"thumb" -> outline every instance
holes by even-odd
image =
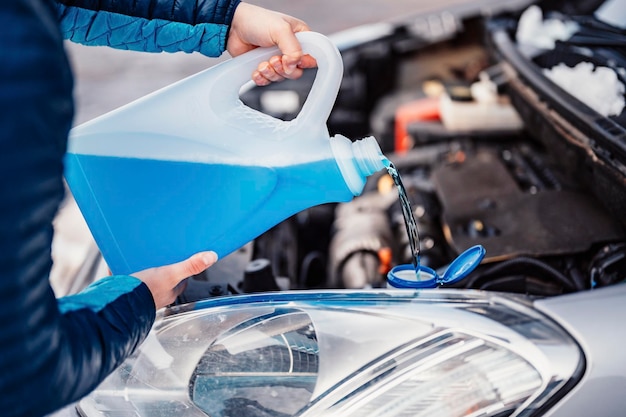
[[[303,56],[302,46],[295,35],[296,32],[308,31],[309,29],[307,25],[296,19],[290,22],[290,27],[284,29],[277,38],[276,44],[282,53],[282,62],[283,68],[286,74],[289,75],[294,72],[301,61]]]
[[[187,259],[177,263],[164,267],[167,268],[167,274],[177,282],[185,278],[201,273],[216,262],[218,257],[216,253],[212,251],[207,251],[195,254]]]
[[[132,275],[144,282],[148,287],[153,297],[157,309],[173,303],[176,297],[184,288],[185,284],[180,284],[187,278],[200,273],[209,267],[217,261],[217,254],[211,251],[198,253],[183,261],[169,265],[143,270]]]

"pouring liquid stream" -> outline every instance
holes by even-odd
[[[412,256],[412,261],[418,279],[419,281],[420,259],[420,242],[418,229],[408,197],[400,176],[396,168],[392,162],[384,157],[383,162],[389,174],[392,178],[398,190],[400,202],[403,214]]]

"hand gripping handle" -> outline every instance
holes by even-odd
[[[300,32],[295,34],[300,42],[304,53],[312,56],[316,59],[318,67],[317,74],[307,98],[300,112],[294,121],[298,127],[312,126],[326,123],[336,99],[343,74],[343,64],[339,51],[332,41],[322,34],[314,32]],[[224,109],[224,104],[238,102],[240,87],[250,80],[251,75],[260,63],[268,60],[273,56],[282,54],[277,47],[268,47],[255,49],[220,64],[221,70],[218,75],[211,94],[211,98],[216,104],[215,108]],[[243,112],[259,115],[257,111],[245,106]],[[248,119],[253,119],[254,115],[248,114]]]

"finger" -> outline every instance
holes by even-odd
[[[253,72],[252,76],[252,80],[254,81],[256,85],[261,86],[266,86],[270,84],[271,84],[271,82],[261,75],[261,74],[258,70]]]
[[[286,73],[282,62],[282,58],[279,56],[274,56],[270,58],[269,63],[272,67],[275,73],[281,76],[283,79],[288,78],[300,78],[302,71],[298,71],[298,68],[289,74]],[[274,81],[276,80],[271,80]]]
[[[303,70],[301,68],[297,67],[296,68],[290,75],[285,76],[285,78],[292,79],[296,79],[300,78],[303,74]]]
[[[313,68],[317,67],[317,63],[314,57],[308,54],[303,56],[298,67],[301,68]]]
[[[302,69],[307,68],[313,68],[317,67],[317,62],[311,55],[304,55],[301,62],[291,74],[286,74],[283,67],[281,57],[275,56],[271,58],[269,62],[274,70],[274,72],[282,78],[272,76],[266,77],[258,70],[254,71],[251,78],[257,86],[266,86],[275,81],[281,81],[284,79],[296,79],[301,77],[303,73]]]
[[[277,56],[274,56],[269,59],[268,63],[272,68],[274,72],[284,78],[285,78],[287,74],[285,74],[283,66],[281,57]]]
[[[264,62],[259,65],[257,69],[263,77],[270,81],[275,82],[282,81],[286,78],[279,74],[275,69],[271,62]],[[277,64],[277,67],[282,70],[282,64]],[[275,61],[281,61],[278,57]]]
[[[281,61],[280,66],[282,70],[282,75],[286,78],[297,78],[300,76],[294,76],[294,72],[299,69],[308,68],[313,68],[317,67],[317,63],[314,57],[310,55],[306,54],[302,55],[302,51],[298,53],[299,58],[293,58],[297,55],[288,55],[284,54]]]
[[[169,277],[175,282],[177,282],[185,278],[201,273],[217,261],[217,254],[212,251],[198,253],[183,261],[162,267],[160,273],[166,274]]]
[[[295,37],[295,32],[299,32],[309,30],[307,25],[303,22],[297,19],[288,19],[289,26],[287,26],[278,34],[276,43],[282,54],[282,64],[285,74],[290,75],[296,68],[300,62],[303,56],[303,52],[299,40]]]

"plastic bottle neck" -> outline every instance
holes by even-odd
[[[384,162],[385,158],[375,138],[370,136],[353,142],[339,134],[331,138],[331,147],[335,158],[345,181],[351,191],[355,196],[360,195],[365,185],[366,178],[385,167]]]
[[[355,161],[360,172],[364,176],[369,176],[386,167],[383,162],[385,158],[375,138],[370,136],[354,142],[353,141],[352,146]]]

